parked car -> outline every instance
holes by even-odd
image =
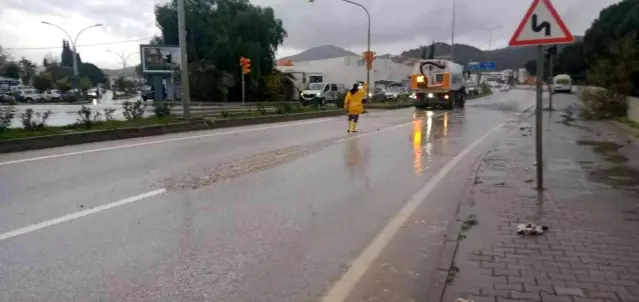
[[[0,103],[13,104],[17,101],[16,100],[14,96],[7,92],[3,92],[5,93],[0,93]]]
[[[59,90],[55,89],[51,90],[48,90],[43,93],[43,99],[47,101],[60,101],[62,98],[62,94]]]
[[[375,102],[384,101],[386,98],[385,90],[381,88],[377,87],[375,87],[368,95],[368,100],[372,102]]]
[[[39,91],[35,89],[22,89],[17,92],[17,96],[16,98],[18,101],[31,103],[32,102],[39,102],[43,100],[43,96],[40,91]]]
[[[469,96],[474,96],[479,94],[479,90],[477,86],[474,84],[467,84],[466,89],[466,94]]]
[[[92,98],[98,98],[98,93],[97,89],[93,88],[88,90],[87,91],[87,97]]]
[[[408,94],[407,90],[405,87],[393,86],[392,87],[388,87],[385,92],[385,98],[388,99],[398,99]]]
[[[510,86],[505,84],[504,86],[503,84],[500,88],[500,91],[505,92],[505,91],[509,91],[510,90]]]

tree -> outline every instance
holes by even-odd
[[[609,6],[601,11],[598,18],[593,22],[591,26],[586,32],[584,38],[584,55],[588,64],[593,65],[599,59],[609,57],[611,50],[609,46],[620,40],[639,28],[639,1],[635,0],[624,0]],[[638,39],[635,43],[639,43]]]
[[[57,80],[55,83],[55,87],[62,92],[66,92],[70,90],[71,90],[72,86],[68,78],[64,78],[64,79]]]
[[[226,93],[224,85],[229,84],[236,86],[229,92],[239,99],[240,91],[240,77],[238,64],[240,56],[249,57],[252,61],[251,72],[247,77],[247,84],[254,85],[260,81],[264,75],[268,75],[273,68],[275,59],[275,52],[286,36],[281,20],[276,18],[272,8],[251,5],[248,0],[190,0],[185,3],[185,7],[188,48],[189,67],[201,59],[207,62],[195,64],[200,69],[190,72],[199,77],[220,77],[214,79],[216,85],[223,85],[215,88],[204,85],[196,85],[197,81],[192,81],[192,90],[194,94],[199,94],[198,89],[202,89],[208,93],[216,93],[208,95],[206,99],[222,99]],[[156,22],[162,33],[162,41],[168,45],[179,45],[177,27],[177,20],[176,1],[162,5],[156,5],[155,10]],[[229,81],[228,75],[234,80]]]
[[[630,94],[639,94],[639,43],[637,43],[637,34],[631,34],[614,43],[606,52],[610,54],[605,58],[597,60],[596,64],[588,73],[589,80],[594,84],[600,87],[604,87],[613,93],[626,96]]]
[[[61,60],[60,64],[65,67],[69,67],[72,68],[73,66],[73,59],[74,53],[68,41],[64,40],[63,41],[63,46],[61,56]],[[82,63],[82,61],[79,53],[76,54],[76,56],[78,67],[80,67]]]
[[[6,53],[5,52],[1,45],[0,46],[0,69],[7,63],[8,59],[8,54]]]
[[[2,76],[10,78],[19,79],[21,74],[21,69],[18,63],[14,62],[6,62],[2,68]]]
[[[81,77],[79,81],[79,85],[81,90],[87,90],[91,88],[92,86],[92,84],[90,80],[86,77]]]
[[[557,72],[570,75],[574,79],[585,79],[588,66],[584,56],[584,46],[583,42],[577,42],[565,46],[558,56],[557,61]]]
[[[530,60],[524,66],[527,71],[532,75],[537,75],[537,60]],[[544,59],[544,73],[543,78],[545,79],[549,79],[550,77],[550,71],[549,60],[546,56]],[[555,59],[553,66],[553,70],[554,70],[553,74],[556,75],[558,70],[557,65],[557,60]]]
[[[526,63],[524,67],[530,75],[536,75],[537,73],[537,60],[531,60],[527,62]]]
[[[282,72],[276,69],[274,69],[264,80],[266,88],[265,94],[268,100],[273,101],[288,101],[292,100],[295,87],[294,81],[295,77],[291,74]]]
[[[86,77],[91,81],[94,86],[100,83],[105,83],[106,81],[106,77],[102,70],[95,65],[91,63],[82,63],[79,68],[79,74]]]
[[[51,78],[51,74],[49,73],[44,72],[34,76],[33,79],[33,87],[39,90],[43,91],[48,90],[53,88],[53,83]]]
[[[157,36],[153,36],[153,37],[149,43],[151,45],[163,45],[165,44],[163,39],[162,38],[162,37]]]
[[[24,57],[22,57],[22,58],[19,63],[20,63],[21,69],[21,75],[22,83],[26,85],[30,83],[36,72],[36,65],[32,62],[28,60]]]

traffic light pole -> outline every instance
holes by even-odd
[[[245,105],[245,75],[243,71],[242,74],[242,105]]]

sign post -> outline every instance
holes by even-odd
[[[537,46],[536,97],[535,139],[537,188],[539,190],[543,190],[543,136],[542,120],[543,98],[544,62],[544,54],[543,45],[559,44],[570,43],[574,42],[574,38],[566,26],[549,0],[533,0],[533,1],[510,41],[509,46]]]

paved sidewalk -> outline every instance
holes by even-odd
[[[545,112],[545,191],[541,194],[534,190],[535,180],[533,117],[512,129],[507,136],[497,143],[481,162],[470,199],[461,205],[458,219],[463,223],[459,237],[460,241],[442,301],[452,302],[459,297],[481,302],[514,301],[574,302],[639,301],[639,145],[613,123],[573,121],[565,106],[554,112]],[[549,226],[551,230],[540,236],[521,236],[516,234],[516,225],[530,222]]]

